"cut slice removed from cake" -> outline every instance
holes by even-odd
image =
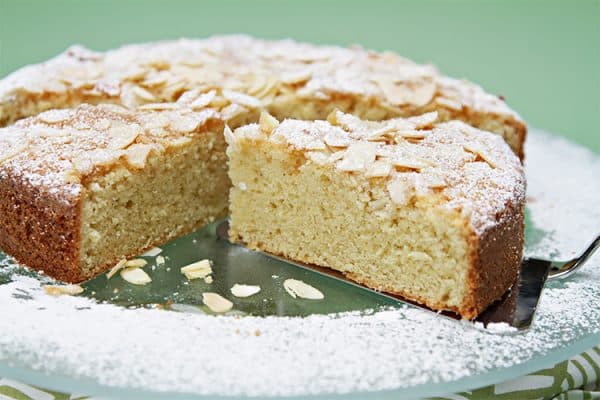
[[[437,310],[451,310],[468,319],[472,319],[509,289],[517,277],[523,246],[525,177],[520,161],[500,137],[471,127],[459,121],[436,123],[437,115],[432,113],[410,118],[371,122],[338,111],[331,114],[327,121],[284,120],[281,124],[265,113],[259,123],[239,128],[233,133],[226,128],[225,136],[228,143],[229,173],[233,185],[230,196],[230,238],[249,247],[303,262],[332,268],[371,288],[399,295]]]
[[[209,110],[194,112],[188,109],[177,109],[165,111],[135,112],[113,105],[82,105],[72,110],[51,110],[0,130],[0,248],[27,266],[44,271],[53,277],[70,282],[82,281],[114,266],[119,260],[140,254],[148,248],[192,231],[217,218],[226,215],[229,181],[227,176],[222,121],[216,112]]]

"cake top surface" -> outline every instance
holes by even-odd
[[[10,120],[6,115],[16,112],[13,99],[18,96],[62,93],[64,97],[50,98],[56,108],[72,105],[69,97],[84,96],[90,101],[99,102],[110,100],[131,108],[148,103],[172,102],[189,89],[208,91],[217,88],[241,93],[251,98],[254,105],[268,106],[276,96],[293,96],[300,99],[329,100],[345,96],[356,97],[379,104],[402,116],[426,108],[446,107],[457,112],[479,111],[522,122],[519,116],[498,97],[486,93],[479,87],[469,82],[443,77],[432,65],[420,65],[390,52],[379,53],[356,47],[347,48],[310,45],[289,40],[271,41],[261,40],[242,35],[231,35],[198,40],[185,39],[127,46],[104,53],[94,52],[76,45],[48,62],[23,68],[0,81],[0,120]]]
[[[525,183],[524,170],[519,160],[501,137],[474,128],[460,121],[437,123],[437,113],[433,112],[410,118],[398,118],[378,122],[362,120],[352,115],[334,111],[326,121],[304,121],[287,119],[280,123],[267,114],[261,115],[260,123],[239,128],[233,133],[226,128],[226,138],[231,147],[243,139],[283,144],[296,151],[302,152],[309,161],[320,165],[333,167],[342,172],[363,177],[371,181],[384,183],[387,193],[387,199],[369,199],[369,206],[376,212],[383,212],[389,202],[399,205],[406,205],[414,198],[421,198],[436,194],[442,194],[433,198],[442,198],[444,207],[457,210],[470,220],[475,232],[482,233],[489,227],[495,225],[498,217],[507,206],[520,204],[525,194]]]
[[[210,108],[197,112],[184,108],[159,111],[131,111],[120,106],[106,104],[97,106],[83,105],[73,109],[53,110],[44,112],[35,117],[24,119],[11,126],[0,129],[0,174],[9,170],[12,176],[18,176],[39,188],[66,200],[79,194],[82,180],[95,173],[110,170],[113,166],[123,163],[129,168],[138,169],[143,167],[150,152],[162,152],[169,148],[182,145],[190,141],[190,136],[212,129],[223,129],[219,114]]]

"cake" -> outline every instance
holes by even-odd
[[[12,126],[0,130],[0,248],[27,266],[46,272],[50,276],[69,282],[80,282],[108,269],[124,258],[137,255],[150,247],[189,232],[226,215],[229,184],[226,171],[225,144],[222,133],[224,123],[213,109],[199,112],[183,109],[136,113],[115,105],[80,106],[70,110],[52,110],[18,122]]]
[[[521,158],[527,125],[497,96],[488,94],[472,83],[443,76],[432,65],[420,65],[390,52],[377,53],[356,47],[348,48],[309,45],[288,40],[266,41],[240,35],[214,37],[202,40],[180,40],[127,46],[104,53],[94,52],[76,45],[50,61],[18,70],[0,82],[0,126],[48,109],[67,108],[81,104],[116,103],[133,109],[145,104],[175,102],[186,92],[209,93],[214,89],[226,90],[226,96],[238,104],[223,111],[227,119],[244,119],[245,111],[266,110],[277,118],[324,119],[335,109],[351,113],[364,119],[377,120],[418,115],[431,111],[438,111],[441,120],[462,120],[478,128],[500,134]]]
[[[443,76],[432,65],[420,65],[392,53],[297,43],[290,40],[268,41],[239,35],[132,45],[102,53],[75,46],[50,61],[20,69],[0,81],[0,151],[0,249],[26,265],[68,282],[84,281],[129,257],[232,213],[231,238],[252,247],[310,263],[331,267],[370,287],[399,294],[436,309],[450,309],[469,319],[504,292],[515,279],[523,245],[523,174],[521,164],[527,125],[500,97],[492,95],[472,83]],[[229,138],[229,168],[224,135]]]
[[[252,124],[227,132],[229,175],[233,184],[230,197],[230,238],[252,248],[302,262],[335,269],[355,281],[377,290],[397,294],[437,310],[451,310],[468,319],[476,316],[511,287],[519,270],[523,246],[525,184],[523,168],[519,160],[499,137],[456,121],[437,123],[437,112],[416,117],[378,122],[365,121],[337,110],[325,121],[285,120],[281,123],[265,113],[258,124]]]

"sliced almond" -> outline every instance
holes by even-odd
[[[234,103],[255,109],[260,108],[264,105],[262,103],[259,99],[239,92],[224,90],[223,95],[226,99]]]
[[[93,127],[96,130],[101,131],[105,131],[109,129],[111,125],[111,121],[109,119],[103,118],[94,122]]]
[[[432,132],[429,130],[420,130],[414,129],[416,130],[400,130],[395,132],[394,135],[400,137],[408,139],[422,139],[424,138]]]
[[[178,107],[181,107],[174,103],[147,103],[137,108],[140,110],[163,111],[164,110],[174,110],[180,108]]]
[[[141,268],[147,265],[147,261],[143,259],[141,259],[137,258],[139,259],[134,259],[126,261],[125,266],[128,267]]]
[[[271,115],[268,113],[263,111],[260,115],[259,123],[260,127],[261,130],[268,135],[270,135],[279,125],[279,121]]]
[[[147,159],[150,153],[154,149],[154,145],[138,143],[133,145],[126,149],[125,156],[128,164],[135,168],[141,169],[145,167]]]
[[[284,288],[290,296],[294,298],[299,297],[299,298],[315,300],[320,300],[324,298],[324,296],[322,292],[312,286],[307,284],[300,280],[292,279],[288,279],[284,281]]]
[[[260,286],[255,285],[235,284],[234,285],[230,290],[231,292],[234,296],[242,298],[249,297],[260,292],[261,290]]]
[[[203,299],[203,303],[212,311],[216,313],[224,313],[231,310],[233,307],[233,303],[217,293],[207,292],[202,294]]]
[[[193,109],[202,109],[208,106],[214,100],[216,96],[216,92],[215,90],[211,90],[211,91],[202,94],[197,98],[193,101],[191,102],[190,107]]]
[[[327,145],[331,147],[344,148],[348,147],[351,143],[352,141],[347,137],[342,136],[341,134],[337,134],[330,132],[324,136],[324,141]]]
[[[368,177],[385,177],[390,175],[392,168],[392,163],[388,160],[376,160],[368,167],[365,176]]]
[[[347,149],[342,160],[337,164],[337,168],[344,171],[361,171],[365,170],[375,161],[376,155],[376,144],[369,142],[354,142]]]
[[[115,274],[123,268],[124,268],[127,261],[125,258],[121,260],[107,273],[107,279],[111,279]]]
[[[474,154],[490,165],[491,168],[496,168],[497,164],[489,154],[484,150],[475,146],[471,145],[464,144],[463,147],[466,151]]]
[[[149,102],[156,101],[156,97],[153,94],[139,86],[133,86],[132,90],[135,95],[140,99]]]
[[[191,280],[195,279],[204,278],[213,273],[212,268],[211,261],[207,259],[203,259],[203,260],[190,264],[181,268],[181,273],[185,275],[187,279]]]
[[[134,267],[129,267],[120,271],[120,274],[123,279],[128,282],[135,285],[146,285],[152,281],[149,275],[145,271],[140,268]]]
[[[80,294],[85,290],[81,286],[72,284],[70,285],[44,285],[43,288],[46,294],[53,296],[70,295],[75,295]]]
[[[228,144],[231,145],[235,142],[235,137],[232,131],[227,124],[226,126],[225,124],[224,133],[223,131],[225,139]]]
[[[142,130],[141,126],[137,124],[133,124],[129,125],[122,123],[115,123],[113,122],[111,126],[107,131],[107,135],[110,139],[109,146],[108,144],[109,149],[124,149],[134,143],[137,138]]]
[[[72,114],[70,110],[64,109],[55,109],[57,110],[52,110],[44,112],[38,115],[38,119],[49,124],[51,124],[63,122],[70,118]]]
[[[404,180],[400,179],[393,179],[387,186],[391,198],[393,202],[399,205],[406,205],[412,199],[413,186]]]

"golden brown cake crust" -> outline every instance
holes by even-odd
[[[79,195],[69,196],[56,196],[49,193],[46,187],[31,184],[22,176],[17,175],[0,165],[0,235],[0,248],[27,266],[46,272],[50,276],[69,282],[79,282],[85,278],[80,274],[79,261],[79,251],[81,212],[79,204]]]
[[[127,46],[104,53],[97,53],[78,46],[73,47],[57,57],[42,64],[26,67],[0,81],[0,126],[50,108],[66,108],[83,103],[93,104],[111,102],[134,108],[146,104],[175,102],[188,91],[208,92],[215,89],[229,91],[243,109],[265,109],[279,118],[323,119],[335,107],[367,119],[378,120],[401,116],[418,115],[428,111],[439,111],[443,120],[459,119],[479,128],[501,134],[521,159],[527,127],[522,119],[499,98],[489,94],[470,82],[444,77],[432,65],[420,65],[390,52],[379,53],[355,47],[349,48],[310,45],[289,40],[267,41],[241,35],[213,37],[201,40],[180,40]],[[233,107],[225,113],[239,113],[239,107]]]

